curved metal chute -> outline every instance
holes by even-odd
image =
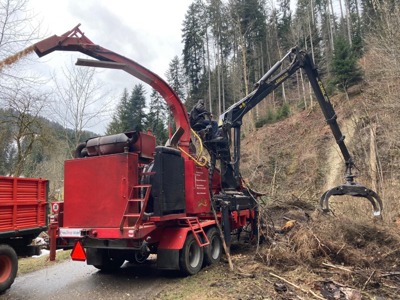
[[[369,200],[373,207],[373,213],[374,217],[381,217],[382,212],[383,208],[383,204],[382,201],[377,193],[359,184],[353,182],[348,183],[335,187],[325,192],[322,196],[320,200],[320,206],[324,212],[330,212],[329,205],[329,198],[332,196],[339,196],[346,195],[365,198]]]
[[[33,45],[33,49],[39,57],[44,56],[55,51],[71,51],[80,52],[98,60],[96,61],[81,59],[78,60],[78,65],[105,67],[113,69],[120,69],[143,81],[159,92],[167,104],[174,118],[176,128],[182,128],[183,132],[179,139],[179,146],[187,152],[189,151],[190,129],[188,114],[184,105],[177,94],[165,80],[140,64],[130,59],[110,50],[95,44],[79,29],[80,23],[71,30],[60,36],[54,35],[38,42]],[[187,155],[183,154],[187,159]]]

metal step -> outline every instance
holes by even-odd
[[[120,230],[123,231],[125,223],[128,221],[128,227],[132,228],[137,231],[143,223],[143,217],[144,217],[147,204],[149,197],[150,197],[151,185],[147,184],[139,184],[141,185],[136,185],[132,187],[131,194],[132,195],[139,195],[142,189],[145,189],[145,193],[144,198],[131,198],[127,200],[125,210],[120,223]],[[129,227],[129,219],[134,225]],[[143,204],[141,205],[135,205],[133,208],[133,203]]]
[[[202,247],[209,245],[210,243],[208,239],[206,234],[201,226],[200,222],[199,222],[198,218],[194,217],[186,217],[188,218],[184,218],[180,219],[185,221],[185,222],[190,228],[199,246]],[[194,228],[194,227],[198,227],[199,228]],[[201,237],[198,236],[201,235]],[[204,242],[201,241],[203,240]],[[201,238],[202,236],[202,240]]]

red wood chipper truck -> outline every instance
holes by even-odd
[[[293,59],[287,69],[275,75],[284,60],[278,62],[257,84],[254,91],[228,109],[220,118],[221,139],[208,139],[207,128],[195,128],[203,138],[203,143],[211,157],[207,163],[191,145],[191,136],[197,136],[190,127],[187,110],[174,91],[163,79],[137,63],[127,58],[93,43],[80,30],[78,26],[60,36],[52,36],[33,45],[39,58],[54,51],[78,51],[96,59],[78,59],[77,65],[123,70],[148,84],[160,93],[166,102],[174,118],[176,130],[165,146],[157,146],[153,134],[134,131],[89,139],[77,147],[74,159],[65,161],[64,192],[64,206],[56,204],[58,227],[53,232],[57,239],[57,248],[72,248],[71,259],[85,261],[99,269],[109,271],[118,269],[126,260],[138,263],[145,261],[150,254],[156,254],[158,269],[178,270],[187,275],[195,274],[205,265],[219,262],[224,244],[229,248],[232,232],[239,233],[247,225],[252,235],[257,237],[258,201],[260,195],[246,186],[239,172],[241,127],[243,116],[253,107],[300,68],[304,68],[311,82],[319,103],[343,154],[346,164],[346,183],[325,193],[321,199],[323,209],[328,210],[328,198],[333,195],[350,195],[367,198],[374,207],[374,215],[380,215],[382,204],[377,193],[355,183],[351,171],[353,164],[336,121],[336,116],[319,80],[315,69],[308,55],[293,49],[285,58]]]
[[[41,232],[47,230],[47,195],[48,187],[47,180],[31,178],[20,178],[0,176],[0,294],[8,289],[14,281],[18,270],[18,256],[30,256],[40,254],[40,246],[30,245],[33,239],[37,237]]]

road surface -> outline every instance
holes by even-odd
[[[138,266],[126,262],[121,269],[112,274],[106,274],[83,262],[75,262],[70,260],[65,262],[34,272],[17,277],[10,289],[0,296],[0,300],[24,300],[39,299],[43,300],[52,299],[60,300],[97,299],[153,299],[162,290],[168,287],[169,283],[179,280],[179,276],[175,274],[156,270],[154,261],[148,260],[144,266]]]

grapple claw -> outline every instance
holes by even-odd
[[[325,192],[322,196],[320,200],[320,204],[322,211],[326,212],[330,212],[328,200],[332,196],[338,196],[347,195],[366,198],[369,200],[373,207],[373,213],[374,217],[380,217],[382,212],[383,206],[382,201],[377,193],[359,184],[352,182],[354,183],[347,183],[333,188]]]

